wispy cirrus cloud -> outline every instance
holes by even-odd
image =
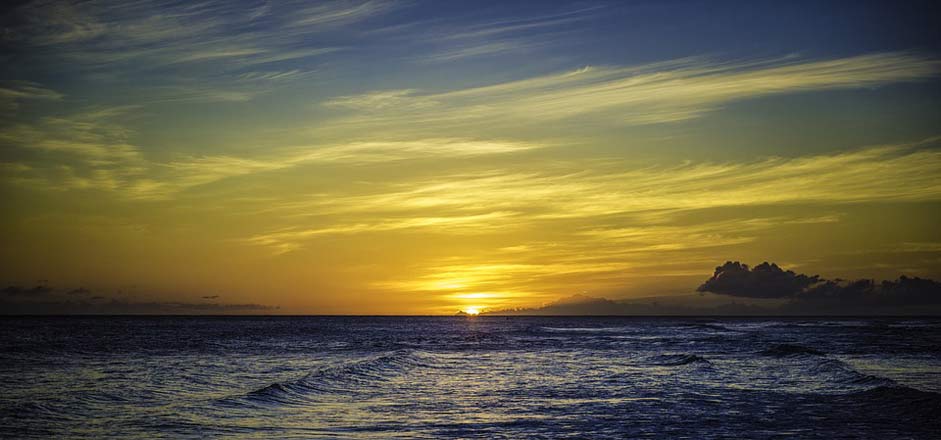
[[[454,138],[433,138],[406,140],[368,141],[340,141],[328,144],[287,146],[252,156],[175,154],[171,156],[149,153],[145,146],[140,145],[137,133],[126,124],[127,120],[141,116],[139,106],[120,106],[116,107],[93,107],[65,115],[40,117],[37,121],[16,123],[0,128],[0,145],[6,146],[2,171],[7,180],[30,187],[61,191],[74,189],[107,191],[126,199],[169,199],[187,190],[229,178],[283,170],[309,165],[362,166],[372,164],[425,159],[454,159],[516,153],[544,147],[551,144],[504,140],[485,140]]]
[[[65,66],[89,79],[126,86],[125,82],[143,78],[148,87],[136,90],[134,103],[171,100],[244,101],[266,92],[277,85],[272,80],[283,82],[300,78],[292,75],[271,75],[270,72],[314,71],[318,63],[314,60],[341,50],[337,45],[316,42],[320,36],[341,26],[351,26],[399,7],[397,3],[371,1],[353,2],[331,1],[312,6],[290,2],[271,4],[262,1],[248,5],[224,2],[180,3],[95,1],[91,2],[54,1],[32,1],[11,9],[4,18],[4,42],[10,45],[10,59],[22,65],[39,64]],[[156,96],[141,96],[148,89]]]
[[[292,221],[325,222],[314,228],[298,228],[306,232],[260,234],[247,242],[283,249],[296,249],[310,236],[356,231],[418,229],[434,232],[441,224],[421,220],[449,215],[448,229],[453,229],[466,219],[468,228],[526,228],[558,221],[573,221],[604,225],[613,216],[668,213],[726,207],[813,204],[868,203],[882,201],[941,201],[941,188],[936,175],[941,166],[941,153],[928,146],[937,144],[937,138],[914,144],[866,148],[839,153],[791,158],[772,158],[744,163],[688,163],[676,166],[654,166],[622,172],[587,172],[563,167],[553,171],[527,173],[499,170],[388,184],[384,190],[371,185],[369,194],[318,194],[297,201],[266,203],[264,211]],[[690,227],[651,226],[649,220],[639,229],[616,226],[601,229],[594,227],[578,233],[579,240],[626,241],[655,250],[694,246],[720,236],[723,242],[743,242],[748,236],[708,235],[707,230],[749,231],[774,227],[773,221],[756,219],[732,225],[708,225],[706,231]],[[837,221],[831,216],[817,216],[799,221],[828,222]],[[668,243],[659,239],[671,235],[686,238]],[[644,240],[656,232],[656,240]]]
[[[167,173],[157,175],[163,176],[163,181],[151,197],[160,198],[169,197],[185,189],[210,183],[230,177],[248,175],[263,172],[283,170],[308,165],[362,166],[371,164],[422,159],[462,158],[513,153],[544,147],[545,144],[497,140],[485,141],[481,140],[441,138],[406,141],[364,142],[352,142],[329,145],[299,146],[283,148],[278,154],[251,158],[228,156],[209,156],[183,157],[167,162],[152,164]]]
[[[503,54],[522,51],[540,45],[532,42],[516,41],[499,41],[495,42],[490,42],[463,44],[455,45],[420,58],[422,62],[447,62],[465,58],[489,55]]]
[[[395,9],[404,3],[385,0],[368,0],[356,2],[334,2],[318,4],[297,10],[293,18],[290,22],[291,26],[301,27],[330,25],[348,23],[368,19]]]
[[[456,40],[474,38],[489,37],[531,31],[535,29],[556,28],[560,26],[569,25],[594,18],[606,8],[601,5],[596,5],[577,9],[567,10],[555,13],[508,19],[500,19],[487,22],[471,24],[460,30],[448,34],[445,38]]]
[[[142,59],[150,66],[228,58],[247,61],[258,55],[273,57],[278,53],[296,52],[288,57],[262,59],[267,62],[321,53],[324,48],[301,43],[297,38],[322,31],[321,26],[333,23],[349,24],[364,20],[394,9],[396,3],[372,1],[352,2],[331,1],[304,8],[296,2],[285,2],[275,5],[261,1],[253,8],[238,4],[212,1],[195,4],[163,4],[152,2],[122,2],[106,1],[84,2],[58,1],[33,1],[13,9],[9,14],[5,39],[27,46],[69,46],[76,60],[85,64],[108,63]]]
[[[513,217],[515,213],[511,212],[489,212],[484,214],[474,215],[428,216],[414,216],[398,218],[388,217],[378,221],[336,225],[319,228],[290,228],[252,236],[239,241],[247,244],[264,246],[273,249],[276,255],[283,254],[301,248],[304,241],[320,236],[354,234],[393,231],[408,229],[433,229],[439,232],[475,235],[486,229],[497,229],[505,226],[502,219]]]
[[[557,13],[517,18],[466,23],[450,23],[446,26],[433,26],[421,33],[423,41],[432,47],[430,51],[418,56],[417,60],[424,63],[440,63],[485,56],[501,55],[525,52],[559,43],[572,34],[575,24],[597,18],[604,6],[592,6]],[[412,28],[402,28],[415,32]]]
[[[30,100],[34,100],[57,101],[63,98],[62,94],[36,83],[28,81],[8,81],[4,83],[0,83],[0,109],[5,117],[12,115],[18,110],[20,102]]]
[[[139,148],[129,143],[130,130],[126,129],[118,120],[137,108],[136,106],[120,106],[118,107],[96,107],[87,109],[83,112],[64,116],[46,116],[33,123],[16,123],[0,129],[0,143],[29,150],[36,150],[66,156],[70,164],[83,163],[94,166],[122,164],[140,159]]]
[[[696,118],[736,101],[789,93],[869,87],[936,77],[941,71],[941,61],[905,53],[881,53],[837,59],[812,61],[788,59],[753,62],[715,62],[702,59],[683,59],[631,67],[589,67],[561,74],[542,76],[486,86],[435,93],[412,90],[380,91],[328,100],[323,104],[333,107],[347,107],[357,112],[335,122],[335,127],[369,127],[393,129],[409,128],[418,131],[424,128],[472,127],[514,124],[538,124],[589,116],[595,120],[631,125],[675,122]],[[386,111],[394,99],[396,111]],[[366,108],[364,103],[376,103],[374,108]]]

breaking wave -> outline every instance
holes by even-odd
[[[709,365],[711,363],[706,359],[698,355],[686,354],[667,354],[658,356],[654,360],[653,364],[660,366],[677,366],[693,364]]]
[[[809,367],[808,373],[822,376],[831,381],[842,385],[871,387],[872,386],[897,386],[896,382],[888,378],[866,374],[860,372],[844,362],[836,359],[828,358],[821,358]]]
[[[421,355],[415,352],[402,350],[317,369],[297,380],[285,382],[276,382],[245,394],[241,400],[264,404],[296,404],[308,403],[319,394],[343,394],[368,390],[392,379],[414,368],[434,368],[427,356]]]

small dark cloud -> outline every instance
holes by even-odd
[[[787,300],[776,311],[791,314],[936,314],[941,304],[941,283],[929,279],[913,278],[902,276],[898,279],[879,282],[867,279],[855,280],[823,279],[816,275],[811,276],[783,270],[774,264],[763,263],[750,270],[747,265],[736,262],[728,262],[717,268],[714,274],[696,290],[736,297],[763,298],[777,298]]]
[[[212,302],[139,302],[120,297],[123,292],[118,292],[119,298],[94,295],[93,291],[84,287],[57,289],[48,286],[46,280],[39,280],[34,287],[11,285],[0,290],[0,315],[47,314],[163,314],[172,315],[195,314],[219,314],[266,313],[278,309],[278,307],[252,303],[232,304]],[[204,300],[217,300],[221,295],[209,295],[200,297]]]
[[[810,276],[799,274],[789,270],[785,271],[775,264],[764,262],[750,269],[746,264],[728,261],[723,265],[716,268],[713,276],[696,289],[700,292],[710,292],[723,295],[750,298],[785,298],[794,296],[820,281],[817,275]]]
[[[194,314],[233,313],[276,310],[276,307],[258,304],[217,304],[174,302],[129,302],[114,300],[103,305],[109,313],[124,314]]]
[[[19,286],[9,286],[3,289],[2,293],[7,296],[31,296],[44,295],[53,291],[50,287],[43,285],[38,285],[30,288],[26,288]]]
[[[97,314],[130,315],[171,315],[206,314],[268,313],[278,309],[278,307],[259,304],[231,304],[168,302],[136,302],[113,299],[109,301],[101,301],[107,298],[96,296],[87,300],[83,298],[78,300],[0,300],[0,314],[11,315],[43,315],[48,314],[65,315],[86,314],[93,315]]]

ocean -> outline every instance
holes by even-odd
[[[7,438],[554,438],[938,438],[941,434],[941,319],[536,317],[0,317],[0,437]]]

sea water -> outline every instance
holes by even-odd
[[[941,429],[941,319],[841,319],[512,317],[0,317],[0,438],[192,438],[197,437],[294,438],[939,438]]]

